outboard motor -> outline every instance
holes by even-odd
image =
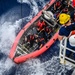
[[[54,19],[54,16],[52,12],[50,11],[43,11],[44,15],[44,16],[47,20]]]
[[[55,26],[56,24],[54,16],[52,12],[50,11],[43,11],[44,17],[49,23]]]

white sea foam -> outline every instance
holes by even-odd
[[[42,63],[39,59],[33,59],[26,62],[20,66],[18,67],[18,71],[14,74],[17,75],[63,75],[61,74],[66,75],[67,70],[69,70],[73,67],[69,66],[65,65],[67,66],[63,65],[62,66],[59,62],[59,60],[57,56],[53,56],[55,57],[52,57],[52,59]]]
[[[12,14],[14,13],[12,12],[11,13],[10,15],[10,11],[11,11],[13,10],[11,10],[6,13],[4,14],[0,17],[0,53],[4,54],[2,56],[1,58],[0,56],[0,75],[6,75],[10,74],[10,71],[12,68],[13,67],[16,65],[12,62],[12,60],[8,58],[9,52],[12,45],[14,41],[16,36],[16,31],[17,33],[20,29],[22,21],[22,19],[18,19],[14,21],[13,20],[17,17],[19,17],[19,13],[18,15],[14,14],[14,17]]]
[[[10,49],[14,41],[16,36],[16,32],[20,30],[22,22],[22,19],[26,21],[26,22],[30,20],[31,18],[32,20],[33,15],[37,13],[38,11],[39,10],[35,8],[37,7],[34,6],[34,7],[33,6],[31,10],[30,8],[31,11],[29,15],[29,16],[19,19],[20,18],[18,13],[17,15],[16,12],[17,12],[15,8],[14,8],[10,10],[6,13],[1,16],[0,17],[0,52],[3,53],[4,56],[0,59],[0,75],[4,75],[10,73],[9,70],[10,72],[10,70],[14,65],[11,60],[8,59],[10,58],[7,58],[9,54]],[[37,3],[33,2],[34,5],[36,4]],[[34,10],[36,9],[36,12]],[[16,19],[17,17],[17,21]]]
[[[10,74],[10,70],[13,69],[11,68],[16,66],[16,64],[15,64],[8,58],[3,58],[2,60],[1,58],[0,65],[0,75],[5,75]]]
[[[1,51],[5,53],[6,55],[8,52],[8,51],[12,44],[16,36],[16,29],[17,31],[20,27],[19,23],[20,24],[19,22],[20,20],[16,21],[14,22],[16,23],[8,22],[4,22],[0,27],[1,28],[0,31],[0,47]]]
[[[20,3],[28,3],[26,4],[30,5],[31,10],[30,13],[31,16],[28,18],[29,20],[33,18],[32,17],[36,15],[38,12],[39,11],[38,6],[35,0],[16,0]]]

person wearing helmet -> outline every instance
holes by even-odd
[[[59,28],[59,32],[58,39],[61,40],[62,40],[64,36],[68,37],[69,36],[71,31],[74,30],[75,30],[75,23],[71,23],[71,20],[70,15],[63,13],[59,15],[59,23],[62,25],[60,29]]]
[[[71,17],[72,21],[74,21],[75,23],[75,0],[73,0],[72,3],[72,5],[74,9],[71,13]]]
[[[69,42],[72,47],[75,47],[75,34],[69,37]]]
[[[69,40],[67,44],[67,47],[73,50],[75,50],[75,35],[73,35],[69,37]],[[75,58],[75,53],[72,52],[67,50],[66,53],[66,55],[70,55],[74,60]]]

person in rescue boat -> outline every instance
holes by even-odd
[[[44,32],[45,34],[45,40],[47,43],[48,39],[50,39],[51,37],[52,28],[48,27],[46,27]]]
[[[46,28],[46,24],[41,18],[37,23],[37,31],[40,32],[44,29],[45,26]]]
[[[70,15],[63,13],[59,15],[59,23],[62,25],[60,29],[59,28],[59,32],[58,35],[59,33],[58,38],[60,40],[62,40],[64,36],[69,37],[70,34],[72,30],[75,30],[75,22],[73,23],[71,23],[71,20]]]
[[[70,15],[71,15],[71,18],[74,23],[75,21],[75,8],[74,11],[72,11]]]
[[[66,56],[70,58],[75,60],[75,53],[73,52],[71,52],[74,51],[75,51],[75,34],[70,36],[68,41],[67,42],[67,48],[70,48],[68,49],[66,51]],[[68,50],[70,49],[73,50],[71,51]]]
[[[70,0],[61,0],[62,5],[62,9],[63,9],[67,6],[68,8],[70,5]]]
[[[75,21],[75,0],[73,0],[72,3],[72,5],[74,9],[71,13],[71,18],[74,23]]]
[[[43,37],[41,36],[39,36],[36,40],[36,41],[38,44],[38,48],[36,49],[39,49],[43,47],[45,43],[45,41]]]
[[[54,5],[54,9],[55,11],[60,10],[61,6],[61,0],[56,0],[55,4]]]
[[[30,47],[32,47],[34,43],[35,42],[37,42],[35,40],[37,39],[38,35],[34,34],[29,34],[27,37],[27,42],[29,43]]]
[[[52,28],[50,27],[45,27],[45,28],[42,32],[42,34],[41,34],[45,41],[46,43],[51,37]]]
[[[50,38],[50,33],[52,29],[47,27],[46,23],[42,20],[39,21],[37,27],[38,25],[37,30],[39,34],[39,36],[43,35],[42,36],[45,40],[47,43],[47,39]]]
[[[42,19],[40,20],[39,20],[37,24],[37,28],[38,36],[41,36],[46,39],[45,30],[46,24]]]

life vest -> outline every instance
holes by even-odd
[[[39,30],[43,29],[44,25],[45,27],[45,22],[44,21],[42,22],[39,21],[37,25],[39,29]]]
[[[56,7],[59,7],[61,5],[60,1],[57,1],[56,3]]]

